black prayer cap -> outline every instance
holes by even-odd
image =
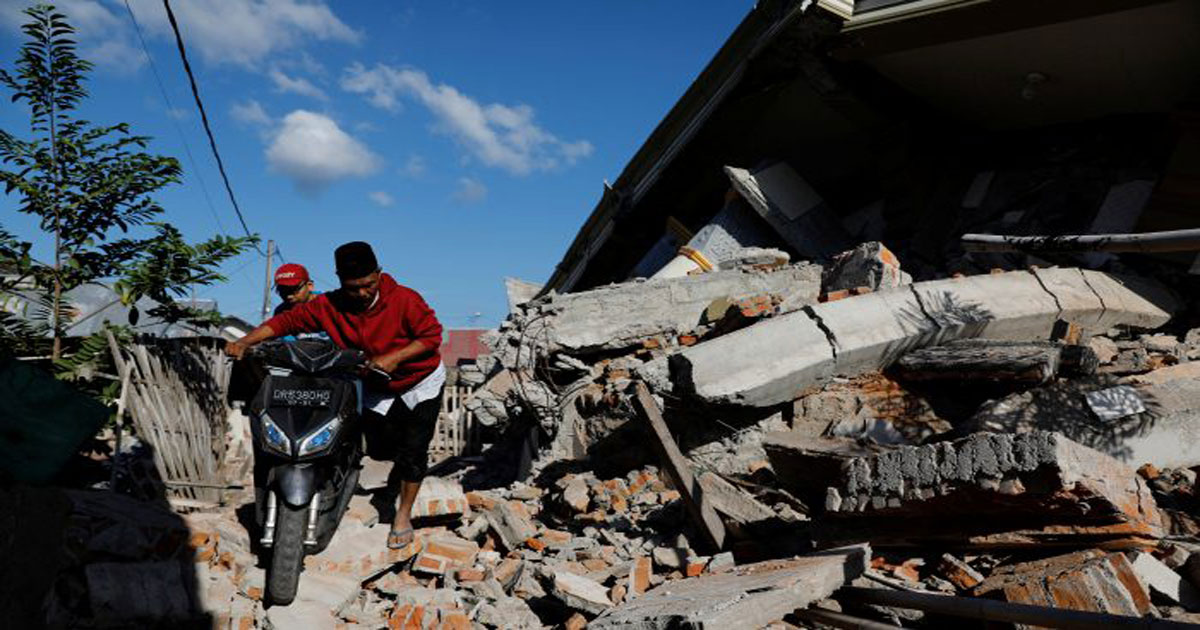
[[[360,241],[353,241],[340,246],[334,251],[336,273],[342,279],[356,279],[365,277],[378,270],[379,266],[375,255],[371,247],[368,243]]]

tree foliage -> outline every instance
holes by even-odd
[[[39,5],[24,10],[30,20],[21,28],[27,38],[11,71],[0,68],[0,84],[10,90],[12,102],[28,106],[30,132],[25,138],[0,129],[0,177],[7,199],[17,199],[17,211],[36,217],[42,231],[53,240],[53,261],[39,262],[30,257],[30,244],[0,229],[0,271],[9,281],[0,283],[0,298],[24,297],[36,304],[33,316],[0,315],[0,341],[19,348],[49,337],[55,360],[75,315],[67,300],[68,291],[89,284],[110,283],[124,304],[131,306],[148,297],[154,304],[147,314],[169,322],[209,323],[215,314],[201,313],[176,301],[194,287],[223,282],[220,265],[252,245],[257,239],[218,236],[197,244],[188,244],[178,230],[162,219],[164,211],[152,194],[181,180],[182,172],[177,159],[146,152],[150,138],[132,133],[129,124],[97,125],[76,115],[88,94],[84,83],[93,65],[77,56],[73,26],[51,6]],[[82,348],[101,347],[94,343],[83,343]],[[59,367],[78,368],[67,361]]]

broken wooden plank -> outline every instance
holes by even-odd
[[[898,379],[913,381],[950,380],[987,380],[1039,384],[1049,382],[1060,370],[1061,347],[1051,343],[990,342],[979,340],[969,340],[915,350],[901,357],[893,369]]]
[[[711,547],[718,550],[722,548],[725,540],[725,529],[721,520],[711,505],[705,498],[703,489],[693,476],[689,463],[675,442],[663,418],[656,402],[645,384],[639,381],[635,386],[634,406],[643,422],[648,426],[653,437],[650,444],[658,453],[675,487],[680,493],[688,512],[700,527]]]

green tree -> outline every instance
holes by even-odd
[[[174,302],[190,286],[213,284],[225,280],[218,272],[221,263],[256,243],[256,238],[215,237],[198,245],[188,245],[174,227],[158,219],[165,211],[150,195],[182,178],[178,160],[145,152],[150,138],[132,134],[128,124],[96,125],[75,115],[87,95],[84,82],[93,65],[77,56],[72,25],[50,5],[38,5],[25,10],[30,19],[22,28],[27,37],[12,72],[0,69],[0,83],[12,91],[12,100],[29,106],[31,138],[25,140],[0,129],[0,176],[7,196],[19,198],[19,211],[38,217],[41,229],[54,239],[54,259],[43,264],[29,259],[29,244],[0,233],[0,265],[15,270],[19,277],[31,279],[39,294],[41,325],[52,340],[52,356],[57,362],[62,352],[62,342],[72,317],[64,295],[78,286],[110,280],[127,306],[146,296],[157,302],[151,314],[174,321],[203,319],[205,315]],[[29,335],[28,322],[23,330],[8,326],[9,334]]]

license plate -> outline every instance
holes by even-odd
[[[333,389],[292,388],[273,389],[272,400],[273,405],[296,407],[327,407],[331,404]]]

